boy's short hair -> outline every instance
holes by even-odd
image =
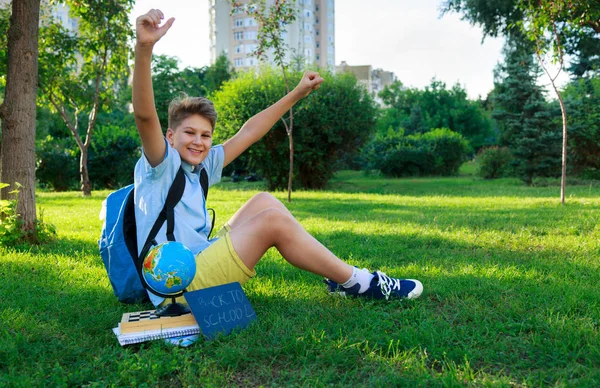
[[[211,124],[213,132],[214,130],[217,118],[217,113],[212,102],[206,98],[202,97],[190,97],[184,93],[182,95],[176,98],[170,103],[168,111],[168,127],[174,130],[180,125],[182,121],[193,114],[197,114],[207,119]]]

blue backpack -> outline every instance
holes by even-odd
[[[106,199],[104,204],[105,218],[99,242],[99,248],[102,259],[115,295],[121,303],[138,303],[148,301],[148,295],[140,280],[141,272],[141,262],[151,246],[156,243],[154,239],[165,221],[167,221],[167,240],[176,241],[173,235],[174,227],[174,208],[181,199],[185,186],[185,176],[181,166],[169,190],[165,204],[150,232],[139,257],[138,250],[134,198],[134,184],[129,185],[110,194]],[[203,168],[200,174],[200,183],[206,200],[208,192],[208,175]],[[213,211],[211,233],[215,219]]]

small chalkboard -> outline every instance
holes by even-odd
[[[185,298],[204,336],[208,339],[213,339],[220,334],[227,334],[237,328],[242,329],[246,327],[253,321],[257,319],[256,315],[239,282],[235,282],[208,288],[184,293]]]

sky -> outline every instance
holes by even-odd
[[[422,88],[428,85],[434,77],[450,87],[458,83],[466,90],[470,98],[485,97],[493,87],[493,70],[502,57],[501,51],[504,40],[497,38],[487,38],[482,42],[482,33],[480,28],[472,26],[455,14],[441,15],[439,8],[443,0],[336,0],[335,5],[335,55],[336,65],[345,60],[349,65],[366,65],[394,72],[396,76],[405,86]],[[137,0],[129,18],[134,26],[136,17],[153,8],[160,8],[167,18],[174,16],[176,20],[170,31],[155,45],[155,53],[179,57],[181,66],[201,67],[210,64],[208,0]]]

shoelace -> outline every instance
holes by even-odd
[[[400,291],[401,288],[400,279],[390,278],[384,272],[377,271],[379,277],[378,286],[381,288],[382,292],[385,296],[386,300],[388,300],[393,290]]]

